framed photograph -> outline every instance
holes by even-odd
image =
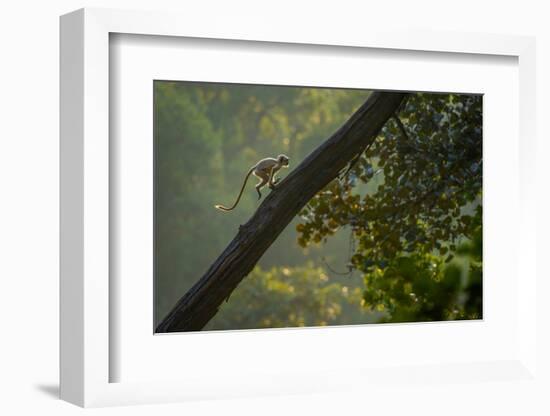
[[[339,34],[269,26],[246,26],[236,35],[228,23],[206,27],[189,16],[86,8],[61,17],[61,397],[82,407],[349,390],[399,388],[460,380],[482,389],[484,382],[536,383],[535,226],[532,178],[534,169],[535,50],[533,38],[493,35],[380,31],[375,28]],[[512,238],[500,238],[503,227]]]

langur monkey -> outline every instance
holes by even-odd
[[[275,158],[266,158],[261,160],[248,171],[241,189],[236,201],[231,207],[226,207],[222,205],[215,205],[215,208],[224,211],[230,211],[234,209],[239,202],[249,177],[252,173],[261,180],[255,185],[258,195],[258,200],[262,196],[260,191],[267,183],[270,189],[274,189],[276,184],[279,182],[280,178],[275,179],[276,173],[283,167],[288,167],[289,163],[289,159],[286,155],[282,154]]]

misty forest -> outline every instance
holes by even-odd
[[[154,81],[155,193],[155,324],[159,333],[180,330],[219,330],[475,319],[482,317],[482,95],[437,93],[390,93],[344,89]],[[215,204],[233,204],[250,167],[263,158],[282,154],[290,156],[290,168],[278,171],[281,180],[273,192],[265,186],[260,201],[254,187],[257,179],[251,176],[238,206],[231,213],[214,209]]]

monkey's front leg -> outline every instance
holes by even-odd
[[[268,184],[269,179],[268,175],[262,172],[257,172],[256,175],[257,176],[261,179],[259,183],[257,184],[255,188],[256,188],[258,195],[258,200],[261,199],[261,195],[262,197],[260,190],[264,187],[267,182]]]
[[[280,178],[276,178],[269,183],[269,188],[273,190],[274,188],[275,190],[276,185],[280,180]]]
[[[272,167],[272,170],[270,171],[269,180],[269,188],[273,190],[274,188],[275,190],[275,185],[279,182],[279,178],[277,178],[275,177],[277,173]]]

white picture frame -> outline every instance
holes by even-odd
[[[177,401],[205,398],[250,396],[268,394],[320,392],[371,386],[382,379],[385,384],[397,376],[400,380],[420,380],[424,383],[452,379],[481,384],[485,378],[537,382],[536,344],[536,274],[534,256],[536,221],[533,182],[535,163],[535,43],[533,38],[502,35],[439,33],[370,29],[328,34],[320,29],[304,33],[297,28],[242,23],[236,33],[234,23],[222,20],[208,27],[188,15],[97,9],[83,9],[61,17],[61,351],[61,398],[81,406],[99,406]],[[347,367],[319,369],[332,376],[320,383],[318,372],[294,373],[282,371],[262,380],[236,380],[222,375],[215,381],[207,371],[178,381],[162,380],[142,382],[112,382],[111,364],[119,358],[110,347],[110,311],[114,308],[109,280],[112,264],[110,260],[110,196],[109,107],[110,82],[109,63],[109,36],[115,33],[256,42],[309,45],[331,45],[336,48],[365,48],[389,50],[426,51],[444,54],[495,55],[513,57],[518,60],[519,106],[519,178],[515,178],[519,219],[516,247],[517,265],[522,271],[516,299],[518,330],[514,337],[518,344],[513,353],[496,361],[482,360],[458,363],[442,361],[438,364],[412,361],[414,368],[369,367],[368,375]],[[258,335],[252,332],[234,342],[254,342]],[[211,335],[210,341],[219,344],[227,334]],[[297,330],[276,337],[297,337]],[[398,331],[414,331],[414,327],[402,326]],[[329,329],[332,337],[339,336],[333,329]],[[163,342],[171,342],[168,335]]]

